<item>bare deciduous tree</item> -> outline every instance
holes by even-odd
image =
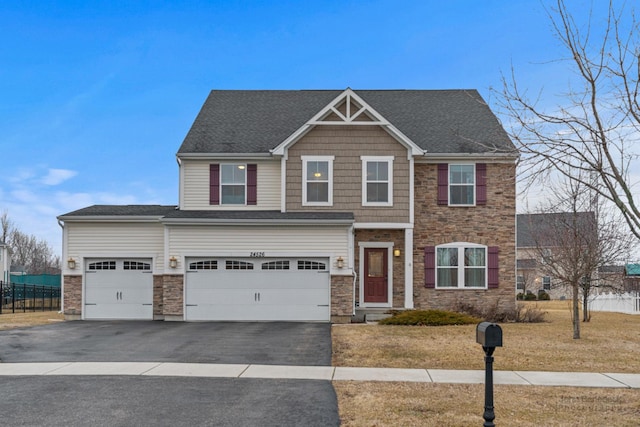
[[[620,219],[615,217],[618,211],[607,212],[592,190],[584,186],[581,179],[566,179],[562,184],[550,189],[550,199],[538,208],[537,223],[529,226],[533,230],[534,252],[538,262],[538,267],[546,274],[553,277],[556,283],[571,290],[572,302],[573,338],[580,339],[580,296],[582,296],[583,309],[585,321],[589,319],[588,303],[591,292],[599,283],[597,279],[598,270],[604,266],[624,262],[637,241],[634,237],[620,227]]]
[[[552,104],[540,94],[533,97],[517,83],[513,69],[509,78],[503,77],[502,88],[497,92],[498,108],[506,119],[505,126],[522,154],[520,180],[526,184],[525,188],[543,183],[556,173],[578,180],[618,209],[633,235],[640,241],[640,211],[635,193],[639,187],[630,172],[639,165],[640,117],[640,103],[638,99],[640,88],[640,31],[633,10],[617,9],[610,0],[605,22],[593,21],[592,13],[587,24],[578,23],[563,1],[557,0],[557,7],[548,11],[554,32],[567,54],[567,59],[576,77],[556,106]]]
[[[33,235],[27,235],[15,227],[13,222],[9,217],[6,210],[0,216],[0,228],[2,239],[10,248],[11,254],[12,264],[22,266],[27,273],[36,274],[48,273],[51,274],[56,274],[60,273],[61,260],[59,256],[55,254],[48,242]]]

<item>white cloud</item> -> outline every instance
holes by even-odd
[[[65,169],[49,169],[47,175],[42,178],[41,183],[45,185],[53,186],[58,185],[67,180],[77,175],[76,171]]]

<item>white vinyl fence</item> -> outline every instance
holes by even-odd
[[[617,312],[629,314],[640,314],[640,293],[631,293],[627,292],[622,294],[608,293],[597,295],[590,303],[590,309],[593,311],[600,311]]]

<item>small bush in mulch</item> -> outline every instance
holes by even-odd
[[[382,325],[401,325],[424,326],[466,325],[478,323],[479,319],[465,314],[440,310],[408,310],[402,311],[392,312],[392,317],[380,320],[378,323]]]
[[[483,305],[474,304],[463,300],[458,300],[449,308],[455,312],[463,313],[486,321],[500,323],[514,322],[521,323],[534,323],[545,322],[545,312],[537,307],[528,306],[522,303],[517,303],[515,308],[505,309],[501,307],[499,300]]]
[[[550,296],[547,292],[541,291],[538,296],[538,300],[543,301],[548,301],[550,300]]]

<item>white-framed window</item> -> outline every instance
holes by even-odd
[[[543,290],[547,291],[551,289],[551,277],[549,276],[543,276],[542,279]]]
[[[362,166],[362,206],[393,206],[393,156],[361,156]]]
[[[476,181],[474,164],[449,164],[449,205],[462,206],[475,206],[475,185]]]
[[[220,200],[223,205],[246,205],[246,164],[220,164]]]
[[[524,289],[525,281],[525,279],[523,275],[518,275],[517,278],[517,289],[521,290]]]
[[[332,206],[333,202],[333,164],[334,156],[302,156],[302,176],[303,174],[302,192],[303,198],[301,203],[305,206]]]
[[[487,246],[468,243],[451,243],[443,245],[436,246],[436,288],[478,288],[482,289],[487,288]]]

